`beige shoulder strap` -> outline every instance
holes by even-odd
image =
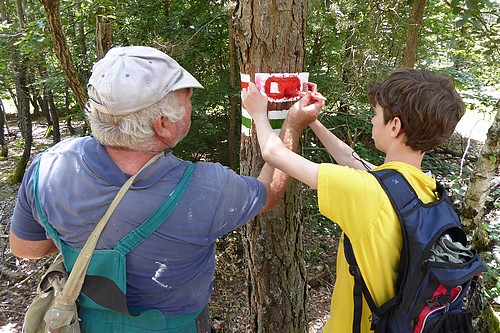
[[[57,302],[63,305],[69,305],[75,302],[81,290],[88,266],[100,235],[114,211],[134,181],[136,176],[142,171],[164,154],[163,152],[156,155],[152,158],[134,175],[127,180],[122,187],[99,222],[82,249],[77,259],[65,285],[62,293]]]

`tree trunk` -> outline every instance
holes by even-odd
[[[497,104],[497,111],[496,116],[487,134],[487,138],[482,148],[464,197],[465,208],[462,214],[462,224],[469,235],[474,233],[474,239],[475,247],[481,250],[486,249],[489,242],[487,234],[481,227],[481,222],[484,216],[484,210],[485,202],[491,190],[492,179],[498,171],[500,166],[500,100]]]
[[[307,332],[306,308],[307,296],[307,285],[303,249],[301,222],[299,206],[299,182],[292,181],[282,201],[269,212],[258,216],[255,220],[245,226],[243,240],[248,268],[248,285],[252,332]],[[256,0],[251,2],[239,1],[234,15],[235,39],[239,47],[240,72],[250,75],[253,82],[255,72],[272,73],[296,73],[302,71],[304,62],[305,46],[306,1],[288,0],[278,2],[271,0]],[[241,174],[256,176],[263,165],[255,130],[251,130],[251,136],[241,135],[240,170]],[[287,110],[291,103],[271,103],[270,110]]]
[[[7,21],[9,20],[9,16],[8,15],[5,3],[5,0],[0,0],[0,19],[1,19],[3,23],[3,21]]]
[[[8,156],[8,147],[5,138],[5,132],[4,128],[7,122],[5,109],[3,103],[2,99],[0,97],[0,156],[4,158]]]
[[[23,153],[16,166],[12,181],[19,184],[22,180],[29,160],[31,155],[31,148],[33,139],[32,132],[32,121],[31,121],[29,93],[26,80],[26,66],[23,58],[18,50],[14,50],[14,55],[13,57],[15,70],[16,74],[14,78],[18,103],[17,105],[19,126],[24,140],[24,148]]]
[[[229,157],[230,167],[232,170],[236,170],[237,166],[236,162],[237,158],[236,147],[236,135],[237,129],[236,125],[237,111],[237,101],[235,93],[237,91],[236,80],[236,68],[235,59],[236,55],[234,50],[235,48],[234,35],[234,31],[232,25],[232,14],[235,8],[230,8],[228,12],[228,17],[229,47],[229,55],[230,83],[230,89],[231,89],[229,97],[230,106],[229,123],[229,134],[228,138],[229,152]]]
[[[59,0],[41,0],[47,16],[47,21],[53,44],[55,53],[62,68],[69,86],[74,94],[77,102],[81,110],[85,110],[85,105],[87,101],[87,95],[82,83],[78,76],[76,68],[72,61],[69,49],[67,45],[61,22]]]
[[[96,35],[96,50],[97,60],[103,58],[108,51],[112,46],[113,40],[113,28],[111,19],[106,15],[106,9],[100,6],[97,12]]]
[[[51,90],[46,90],[45,93],[44,99],[46,99],[48,103],[49,111],[50,115],[52,119],[53,133],[53,140],[54,144],[60,142],[61,140],[60,128],[59,119],[56,106],[55,106],[53,94]]]
[[[487,230],[482,225],[482,221],[484,217],[484,210],[485,202],[492,188],[491,184],[493,178],[500,168],[500,101],[498,101],[496,117],[488,131],[486,140],[482,148],[464,197],[464,208],[461,215],[461,221],[467,235],[473,235],[473,246],[481,252],[491,252],[492,248]],[[495,315],[491,305],[487,303],[483,285],[479,284],[480,288],[475,294],[472,302],[474,306],[473,316],[474,320],[474,330],[478,332],[492,333],[497,332],[500,325],[500,320]]]
[[[23,153],[17,164],[13,177],[11,181],[19,184],[22,180],[29,160],[30,160],[32,141],[32,126],[30,110],[30,102],[29,91],[27,83],[27,69],[26,62],[21,52],[16,48],[14,48],[12,54],[12,60],[15,74],[13,79],[16,91],[18,118],[19,126],[24,142],[24,148]],[[21,0],[16,0],[16,7],[18,19],[18,26],[20,30],[24,30],[25,25],[24,18],[24,12]]]
[[[415,0],[411,18],[408,27],[408,33],[405,50],[403,58],[403,67],[413,68],[416,61],[417,48],[418,42],[419,30],[421,25],[426,4],[426,0]]]

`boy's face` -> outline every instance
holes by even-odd
[[[384,119],[384,112],[381,106],[377,104],[374,109],[374,115],[371,120],[372,126],[372,139],[374,140],[375,146],[377,149],[385,153],[386,145],[388,136],[387,135],[386,127],[389,126],[389,123],[385,124]]]

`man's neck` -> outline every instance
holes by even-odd
[[[158,153],[152,152],[145,152],[130,150],[128,149],[105,146],[105,150],[118,167],[126,174],[133,175],[137,173],[143,165],[147,163],[147,162]]]

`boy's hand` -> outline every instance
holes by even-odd
[[[242,90],[242,103],[244,107],[254,120],[260,116],[264,116],[267,120],[267,111],[268,99],[266,96],[262,95],[253,82],[249,82],[249,87]]]
[[[291,124],[298,129],[301,130],[311,123],[315,121],[324,105],[326,100],[321,94],[316,91],[316,85],[312,83],[307,83],[311,91],[306,92],[301,94],[303,97],[290,108],[287,117]]]

